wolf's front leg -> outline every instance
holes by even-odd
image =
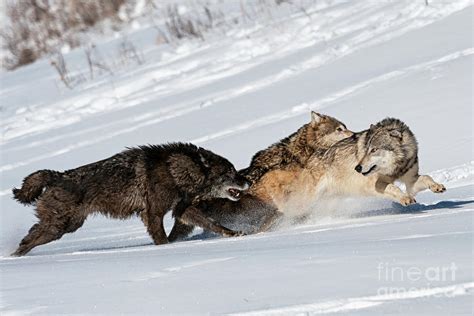
[[[275,211],[265,215],[264,218],[263,222],[259,228],[255,233],[259,233],[264,232],[271,230],[277,226],[280,221],[283,217],[283,213],[280,212],[276,210]]]
[[[202,228],[227,237],[240,236],[244,235],[244,233],[236,231],[231,230],[219,224],[214,222],[211,218],[207,217],[201,210],[194,206],[189,206],[184,212],[179,219],[183,223],[190,226],[198,226]]]
[[[410,195],[414,196],[421,191],[428,189],[435,193],[441,193],[447,190],[446,189],[445,186],[434,181],[430,176],[426,175],[419,175],[419,166],[417,161],[413,166],[406,174],[402,176],[400,180],[406,185],[407,191]]]
[[[401,191],[402,190],[393,184],[391,183],[376,182],[376,189],[377,195],[387,198],[391,199],[403,205],[403,206],[407,206],[416,203],[416,201],[414,197]]]
[[[176,218],[172,229],[169,235],[168,236],[168,242],[172,242],[186,238],[194,229],[194,225],[188,225],[184,223],[178,218]]]
[[[430,176],[426,175],[419,175],[417,178],[410,181],[406,182],[405,183],[407,187],[407,192],[412,195],[414,196],[415,195],[419,192],[428,189],[435,193],[441,193],[446,191],[445,185],[435,182]]]

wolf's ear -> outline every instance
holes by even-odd
[[[200,168],[190,157],[183,154],[174,154],[169,157],[168,162],[169,169],[170,173],[174,179],[175,183],[183,189],[190,191],[199,186],[203,183],[205,177]]]
[[[370,129],[374,129],[375,127],[374,123],[373,125],[372,123],[369,128]]]
[[[322,122],[325,118],[325,116],[319,113],[312,111],[311,112],[311,123],[313,126],[318,124]]]
[[[389,131],[390,135],[390,136],[395,137],[401,139],[402,139],[402,135],[401,131],[394,129]]]

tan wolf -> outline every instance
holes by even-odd
[[[266,173],[272,170],[285,168],[292,165],[301,167],[305,166],[308,160],[316,151],[323,152],[338,141],[353,135],[353,132],[347,129],[346,125],[333,117],[311,111],[311,121],[305,124],[292,134],[273,144],[267,148],[256,153],[251,160],[250,166],[238,172],[246,177],[251,183],[255,183]]]

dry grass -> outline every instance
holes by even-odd
[[[4,47],[10,55],[2,61],[4,68],[11,70],[23,65],[31,63],[42,56],[56,52],[63,46],[75,47],[81,44],[77,33],[87,30],[106,18],[116,19],[119,10],[126,0],[113,0],[101,1],[79,0],[15,0],[6,3],[5,12],[9,20],[7,25],[0,33]]]
[[[96,77],[104,74],[113,75],[119,68],[135,65],[142,65],[145,61],[144,54],[124,35],[115,52],[104,57],[91,40],[87,32],[92,28],[99,32],[105,24],[117,31],[124,25],[139,16],[150,20],[157,32],[157,45],[168,44],[175,45],[183,39],[195,39],[204,41],[213,30],[222,35],[229,30],[257,23],[264,24],[277,24],[278,17],[293,12],[302,12],[311,19],[311,13],[306,9],[318,0],[235,0],[233,10],[228,10],[229,2],[216,0],[185,0],[178,2],[170,0],[145,0],[145,9],[141,8],[139,15],[132,16],[140,0],[7,0],[5,14],[9,21],[0,33],[4,50],[8,53],[2,62],[3,68],[10,70],[29,64],[46,55],[58,74],[59,79],[67,88],[72,89],[88,79],[92,80]],[[68,66],[62,52],[64,48],[72,48],[83,46],[87,71]],[[108,20],[113,23],[101,23]]]

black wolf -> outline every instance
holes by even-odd
[[[19,247],[13,255],[24,255],[33,248],[60,238],[63,234],[73,232],[81,227],[89,214],[97,212],[113,218],[124,219],[140,214],[155,244],[163,244],[168,242],[163,225],[163,217],[168,210],[172,210],[175,217],[185,222],[228,236],[240,234],[216,224],[198,210],[183,211],[195,202],[211,198],[224,198],[236,201],[240,198],[242,192],[248,188],[248,184],[244,177],[240,176],[228,160],[209,151],[191,144],[173,143],[165,145],[151,145],[128,149],[109,158],[73,169],[62,172],[47,170],[41,170],[33,173],[24,179],[21,189],[13,189],[14,198],[24,204],[36,204],[36,212],[39,222],[32,226],[28,234],[21,242]]]

